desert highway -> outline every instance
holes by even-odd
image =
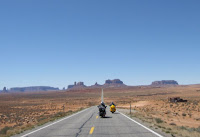
[[[113,114],[109,112],[109,108],[107,108],[107,113],[106,118],[100,118],[98,115],[98,108],[96,107],[92,107],[90,108],[89,108],[72,115],[59,120],[34,129],[33,130],[24,132],[23,134],[15,135],[15,137],[162,137],[162,136],[138,123],[136,123],[124,115],[118,112],[116,112]]]

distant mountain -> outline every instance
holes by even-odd
[[[102,86],[105,87],[118,87],[127,86],[119,79],[116,79],[112,80],[106,80],[104,85]]]
[[[80,89],[88,87],[84,85],[84,82],[77,82],[79,83],[74,82],[74,85],[68,85],[68,89]]]
[[[90,86],[92,88],[98,88],[103,86],[101,85],[96,82],[94,85]]]
[[[68,90],[73,89],[78,89],[93,88],[103,88],[118,87],[122,87],[127,86],[119,79],[115,79],[113,80],[107,80],[106,79],[105,84],[101,85],[96,82],[94,85],[90,86],[85,86],[83,82],[80,82],[76,84],[76,83],[75,81],[73,85],[68,85]]]
[[[8,91],[6,87],[4,87],[2,91],[2,92],[7,93]]]
[[[152,82],[152,84],[150,85],[155,86],[160,86],[173,85],[179,85],[177,81],[173,80],[163,80],[161,81],[156,81]]]
[[[10,89],[9,92],[24,92],[39,91],[55,91],[60,89],[58,88],[57,88],[46,86],[32,86],[30,87],[15,87]]]
[[[4,87],[3,90],[0,90],[0,93],[7,93],[8,91],[6,87]]]

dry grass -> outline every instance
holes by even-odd
[[[132,116],[137,117],[146,122],[151,123],[154,127],[163,129],[162,130],[162,131],[172,135],[173,136],[181,136],[185,137],[189,136],[198,137],[200,136],[200,93],[196,89],[200,89],[200,85],[194,85],[190,86],[186,86],[168,87],[143,89],[139,89],[134,93],[135,95],[132,94],[127,92],[131,97],[127,96],[127,100],[131,100],[131,104],[135,111]],[[185,103],[169,103],[168,101],[168,97],[180,97],[189,101]],[[121,101],[121,103],[117,105],[119,106],[117,107],[125,108],[129,108],[130,106],[130,102],[126,104],[126,102]],[[143,93],[146,92],[145,96]]]
[[[96,105],[94,104],[96,103],[97,105],[98,98],[100,98],[100,94],[98,95],[94,93],[87,91],[89,92],[82,94],[82,92],[80,97],[80,91],[76,91],[72,92],[58,92],[24,93],[18,93],[0,94],[0,136],[4,137],[5,136],[11,136],[11,135],[20,133],[28,129],[34,128],[34,126],[39,125],[41,125],[49,121],[52,121],[59,118],[69,115],[82,109],[85,108]]]
[[[191,135],[195,137],[200,136],[199,128],[200,124],[200,85],[192,85],[190,86],[162,87],[158,88],[148,87],[139,87],[117,88],[110,88],[104,89],[104,100],[107,105],[111,102],[115,102],[118,108],[129,108],[131,102],[132,106],[136,111],[132,115],[152,124],[155,128],[161,128],[165,132],[171,134],[175,136],[191,136]],[[100,102],[101,98],[101,89],[84,89],[86,90],[81,90],[62,92],[48,92],[26,93],[18,93],[0,94],[0,136],[7,136],[22,132],[28,129],[30,129],[37,125],[41,125],[45,123],[70,114],[79,110],[87,107],[96,105]],[[168,97],[175,97],[178,96],[189,101],[186,103],[169,103],[167,100]]]

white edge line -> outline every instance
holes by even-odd
[[[163,136],[150,129],[138,122],[134,120],[122,113],[118,111],[120,114],[132,121],[146,129],[159,137],[163,137]]]
[[[26,134],[20,137],[25,137],[36,132],[46,128],[60,122],[67,119],[72,117],[85,111],[91,108],[92,107],[88,108],[79,112],[76,113],[70,116],[64,118],[53,123],[43,127],[31,132]]]

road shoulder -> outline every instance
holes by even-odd
[[[172,137],[172,135],[171,134],[167,134],[163,132],[162,131],[160,128],[155,127],[155,125],[150,123],[145,122],[142,120],[141,120],[138,118],[132,116],[131,118],[130,115],[130,110],[128,109],[123,109],[119,108],[121,109],[117,109],[117,111],[125,115],[129,118],[130,118],[135,121],[146,127],[155,132],[159,134],[164,137]]]

